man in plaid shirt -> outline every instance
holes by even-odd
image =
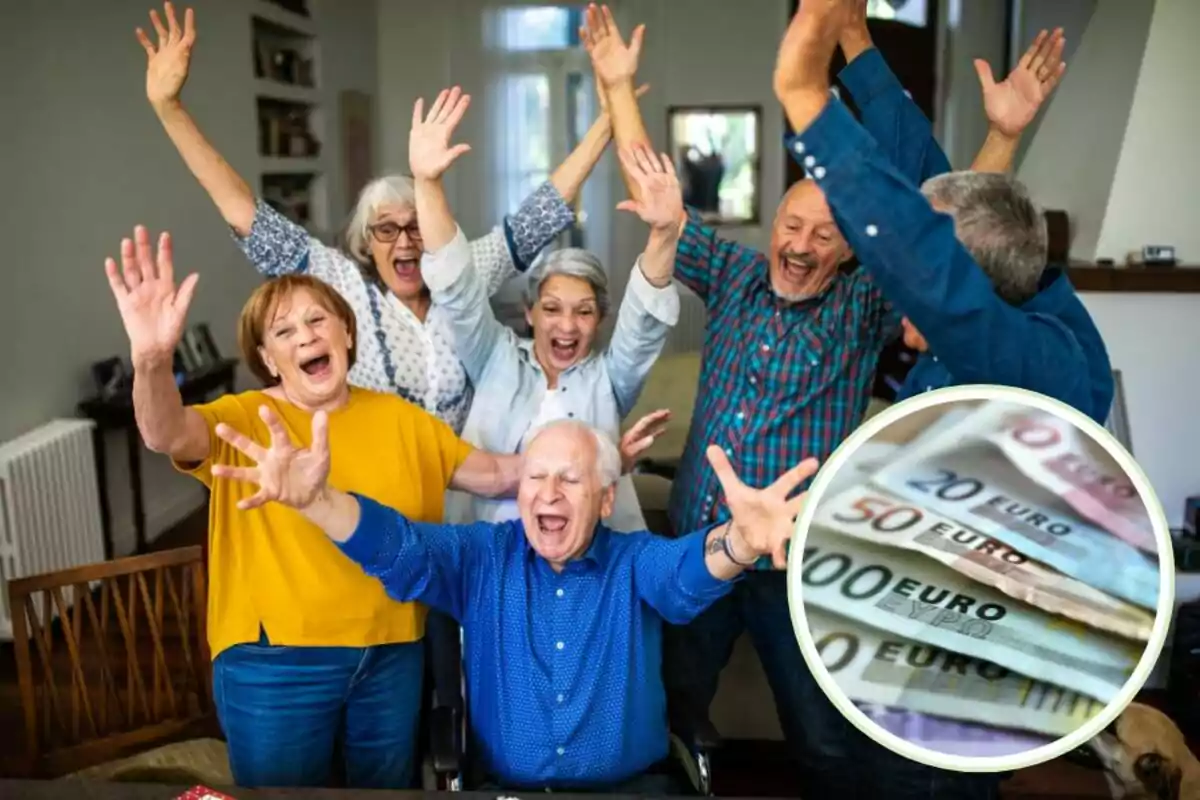
[[[719,487],[703,455],[707,445],[721,445],[748,484],[766,486],[799,458],[813,456],[824,461],[860,422],[867,407],[879,352],[899,331],[901,320],[865,270],[838,271],[853,255],[819,186],[826,170],[789,137],[789,152],[803,164],[810,178],[790,188],[776,212],[769,255],[721,238],[691,211],[681,228],[676,251],[676,277],[705,302],[708,319],[697,401],[684,455],[673,484],[669,518],[675,531],[687,531],[728,517]],[[798,760],[806,797],[840,793],[848,770],[856,770],[850,745],[856,735],[805,668],[792,628],[784,575],[763,564],[691,625],[664,631],[664,676],[673,707],[708,708],[737,637],[748,629],[770,682],[783,731]],[[927,120],[907,96],[870,41],[861,4],[838,40],[849,63],[838,79],[859,107],[862,124],[897,167],[914,180],[950,169]],[[643,31],[639,26],[626,46],[606,9],[603,18],[592,9],[584,39],[612,110],[616,142],[624,148],[649,142],[632,92]],[[1037,77],[1039,92],[1013,92],[1013,77],[998,85],[980,72],[992,130],[972,169],[1000,173],[1008,170],[1021,131],[1032,119],[1054,83]],[[1050,71],[1061,57],[1061,42],[1040,38],[1031,50]],[[1025,58],[1013,75],[1028,80],[1029,65]],[[966,794],[967,785],[941,788]],[[929,776],[913,774],[914,785]]]

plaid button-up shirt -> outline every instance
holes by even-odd
[[[898,321],[865,273],[838,274],[823,294],[801,303],[780,301],[770,286],[768,259],[760,252],[720,238],[692,214],[679,243],[674,277],[698,294],[705,303],[708,316],[698,392],[684,455],[673,484],[669,512],[674,530],[681,535],[728,517],[719,484],[704,453],[709,444],[724,448],[742,482],[757,487],[766,486],[803,459],[813,455],[823,462],[858,424],[866,410],[878,357],[884,343],[897,332]]]

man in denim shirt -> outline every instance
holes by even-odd
[[[900,315],[868,271],[838,272],[853,254],[815,179],[795,185],[783,199],[775,218],[768,255],[722,238],[691,214],[681,228],[675,276],[705,302],[708,318],[699,389],[686,450],[673,484],[670,512],[672,527],[680,533],[727,517],[724,499],[702,456],[708,443],[722,446],[748,484],[769,485],[797,453],[825,458],[862,422],[881,348],[900,332]],[[765,569],[749,572],[739,586],[686,627],[669,627],[664,635],[665,679],[675,707],[709,707],[720,675],[742,630],[749,632],[771,685],[781,726],[798,763],[803,795],[816,797],[844,793],[849,780],[861,771],[849,746],[855,733],[804,668],[788,610],[785,573]],[[865,16],[841,43],[851,63],[840,77],[874,136],[921,171],[946,161],[932,142],[929,123],[908,99],[875,50],[868,51]],[[626,46],[608,14],[591,9],[584,41],[613,113],[614,136],[621,148],[648,141],[632,88],[643,32],[637,28]],[[994,130],[973,166],[977,169],[1007,170],[1018,134],[1040,105],[1036,98],[1025,120],[991,119]],[[1002,84],[983,82],[991,94],[1011,88],[1012,78]],[[814,166],[814,179],[823,175],[823,167]]]
[[[1068,403],[1103,423],[1113,399],[1111,370],[1101,338],[1062,271],[1047,268],[1045,223],[1022,187],[1001,174],[947,173],[927,181],[920,191],[914,184],[949,168],[929,133],[921,137],[916,125],[906,126],[903,146],[874,130],[870,135],[830,93],[827,75],[833,50],[852,18],[853,0],[807,0],[783,39],[775,79],[775,90],[796,133],[786,144],[822,191],[842,232],[869,276],[902,315],[905,342],[922,353],[899,394],[899,400],[933,388],[966,383],[994,383],[1036,390]],[[864,780],[858,783],[863,794],[891,797],[996,797],[1001,776],[941,772],[904,759],[852,734]],[[869,94],[886,99],[862,118],[869,127],[871,112],[895,120],[919,116],[892,77],[877,69]],[[850,67],[870,65],[869,45]],[[1050,73],[1034,75],[1042,81],[1056,79]]]

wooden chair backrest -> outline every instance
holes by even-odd
[[[196,546],[131,557],[14,580],[8,586],[19,685],[26,730],[23,770],[29,776],[55,777],[130,754],[134,750],[176,738],[192,730],[211,729],[213,714],[210,659],[206,636],[206,582],[202,547]]]

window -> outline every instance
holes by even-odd
[[[527,6],[492,9],[485,16],[484,36],[495,65],[491,117],[495,152],[493,201],[501,214],[513,211],[535,188],[549,179],[554,168],[574,149],[594,120],[595,112],[590,65],[577,35],[583,17],[581,8],[561,6]],[[582,247],[582,230],[571,230],[563,243]]]
[[[893,21],[920,28],[926,27],[928,23],[928,11],[927,0],[868,0],[868,8],[867,13],[869,18]]]
[[[562,6],[534,6],[530,7],[500,8],[492,11],[485,17],[485,39],[490,48],[504,51],[518,52],[561,50],[580,46],[578,31],[582,21],[582,9]]]

